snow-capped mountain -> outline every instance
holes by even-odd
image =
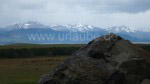
[[[136,29],[132,27],[126,26],[122,25],[124,26],[116,26],[105,29],[109,32],[117,33],[122,32],[135,32],[139,30],[136,30]]]
[[[60,31],[67,31],[80,32],[92,31],[96,31],[94,30],[100,29],[100,28],[92,26],[93,25],[84,25],[80,23],[73,25],[70,24],[66,25],[54,25],[50,26],[53,30]]]
[[[84,32],[87,31],[91,31],[95,29],[95,27],[90,25],[84,25],[80,23],[73,25],[66,25],[66,26],[69,30],[76,31]]]
[[[6,28],[17,29],[21,29],[36,28],[50,28],[57,31],[67,31],[78,32],[93,31],[100,29],[100,28],[89,25],[84,25],[80,23],[73,25],[70,24],[66,25],[52,25],[48,26],[35,21],[28,21],[26,22],[21,23],[17,23],[10,25],[6,26]]]
[[[117,33],[124,32],[129,32],[127,33],[132,32],[150,32],[150,27],[148,28],[140,28],[138,29],[133,27],[127,26],[121,25],[123,26],[116,26],[107,28],[103,28],[95,27],[91,25],[85,25],[80,23],[73,25],[70,24],[66,25],[45,25],[35,21],[29,21],[21,23],[17,23],[10,25],[6,26],[5,29],[22,29],[37,28],[48,28],[52,29],[56,31],[65,31],[80,32],[95,31],[103,30],[109,32]]]
[[[26,22],[21,23],[17,23],[10,25],[6,26],[6,28],[16,28],[14,29],[18,28],[16,29],[22,29],[35,28],[46,28],[48,27],[38,22],[34,21],[28,21]]]
[[[42,24],[38,22],[34,21],[26,21],[28,22],[18,23],[6,26],[6,30],[7,28],[10,29],[8,28],[15,29],[21,29],[36,28],[48,28],[52,29],[56,31],[65,31],[78,32],[82,32],[93,31],[97,31],[101,30],[109,32],[117,33],[122,32],[133,32],[140,31],[144,31],[144,30],[136,30],[135,28],[127,26],[116,26],[104,29],[104,28],[95,27],[91,25],[85,25],[80,23],[73,25],[70,24],[66,25],[50,25],[50,26]],[[145,32],[146,31],[148,30],[145,30]]]
[[[80,23],[74,25],[68,24],[70,25],[45,25],[38,22],[32,21],[27,21],[29,22],[18,23],[11,25],[5,27],[0,29],[0,43],[4,44],[7,43],[28,43],[41,43],[39,44],[48,43],[58,43],[62,44],[67,43],[85,43],[96,37],[109,33],[115,33],[131,41],[136,42],[150,42],[150,38],[147,37],[150,36],[150,29],[148,28],[143,28],[139,29],[127,26],[118,26],[107,28],[101,28],[89,25],[84,25]],[[32,39],[34,40],[30,40],[30,38]],[[77,36],[79,37],[74,37]],[[67,38],[62,38],[65,37]]]

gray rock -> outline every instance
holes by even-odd
[[[121,37],[114,34],[107,34],[107,35],[97,38],[88,43],[87,46],[84,47],[80,49],[58,66],[52,71],[49,73],[45,75],[40,79],[39,84],[143,84],[144,79],[145,80],[150,79],[150,53],[134,45],[130,42],[126,40]]]

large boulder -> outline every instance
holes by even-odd
[[[146,84],[145,81],[149,81],[150,77],[150,53],[134,45],[130,42],[126,40],[121,37],[114,34],[107,34],[107,35],[97,38],[88,43],[86,46],[80,49],[58,66],[52,71],[49,73],[45,75],[40,79],[39,84]],[[146,83],[149,84],[150,84],[150,83]]]

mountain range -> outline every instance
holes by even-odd
[[[90,40],[96,38],[96,37],[104,35],[108,33],[115,33],[133,42],[150,42],[150,37],[149,39],[150,33],[150,29],[144,30],[144,27],[141,31],[136,28],[131,27],[127,26],[116,26],[107,28],[103,28],[97,27],[90,25],[84,25],[80,23],[74,25],[68,24],[70,25],[45,25],[38,22],[32,21],[26,21],[28,22],[18,23],[14,24],[6,26],[7,27],[0,28],[0,44],[4,44],[19,43],[24,43],[43,44],[71,44],[86,43]]]

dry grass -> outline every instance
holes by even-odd
[[[30,58],[14,59],[0,59],[0,84],[36,84],[42,75],[50,71],[57,65],[63,61],[63,60],[67,58],[67,56],[56,56],[54,57],[46,57],[34,58]]]

